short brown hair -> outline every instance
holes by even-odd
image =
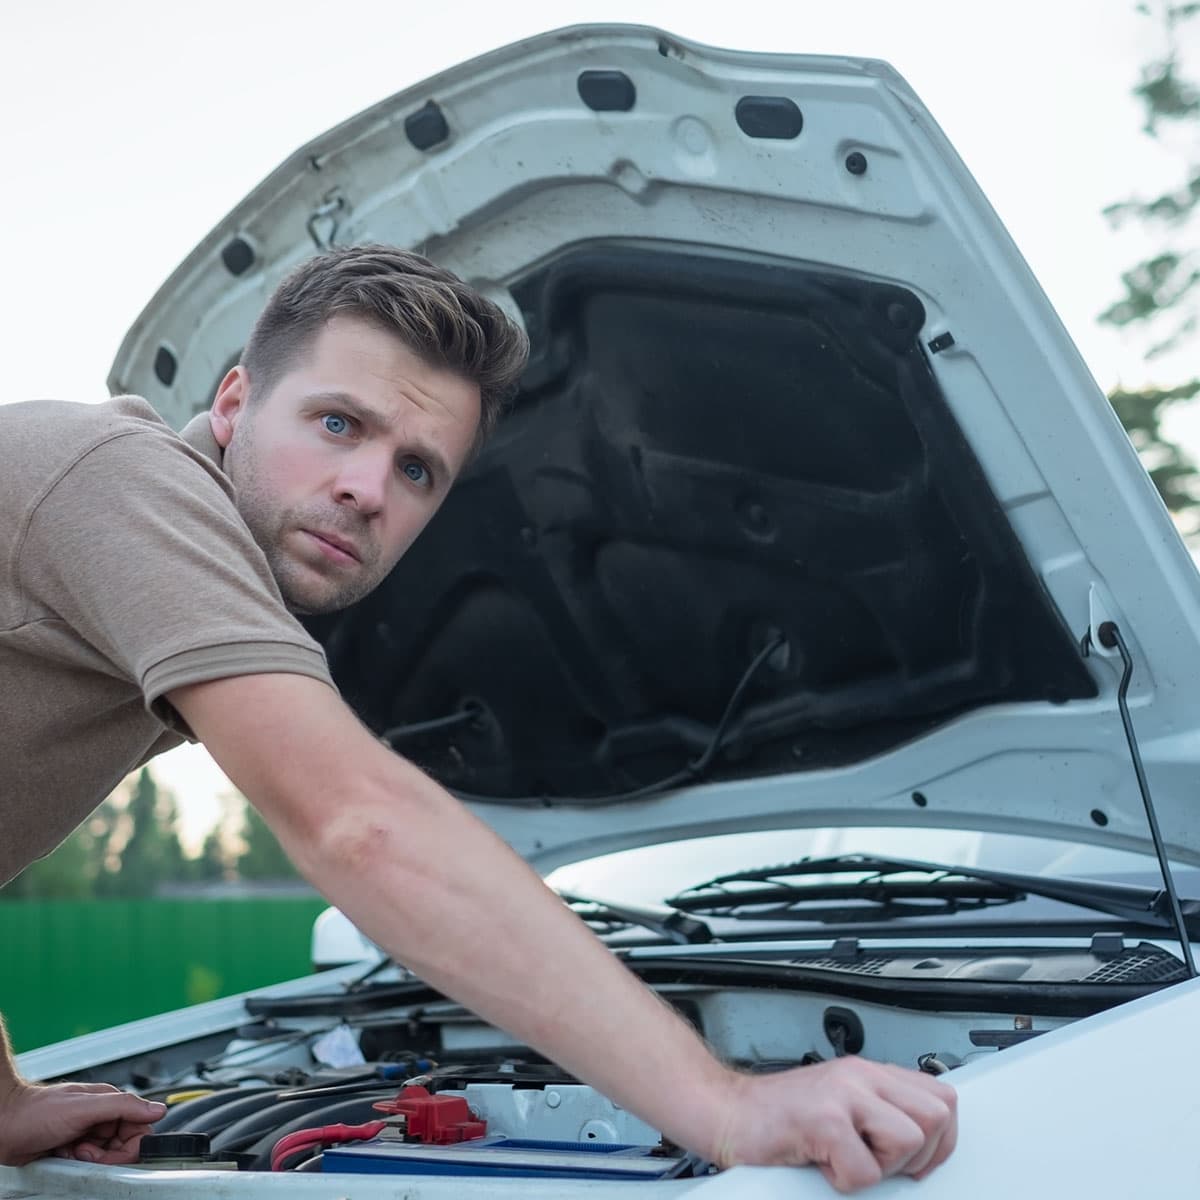
[[[251,396],[271,389],[329,319],[340,314],[359,316],[394,334],[431,365],[447,368],[478,384],[481,395],[481,414],[476,446],[490,433],[517,384],[529,353],[527,335],[502,310],[449,271],[418,254],[383,244],[366,244],[329,249],[298,266],[279,284],[256,322],[240,360],[250,375]]]

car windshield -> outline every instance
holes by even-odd
[[[917,859],[1052,877],[1110,877],[1151,884],[1160,877],[1154,856],[1095,846],[1020,835],[923,828],[850,827],[752,832],[680,841],[603,856],[562,867],[548,875],[547,883],[561,891],[634,903],[658,904],[699,882],[727,873],[812,857],[822,858],[848,854]]]

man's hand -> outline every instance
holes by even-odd
[[[18,1081],[0,1096],[0,1165],[21,1166],[47,1154],[112,1165],[133,1163],[138,1160],[141,1138],[151,1130],[151,1124],[165,1115],[166,1105],[146,1101],[107,1084],[70,1083],[41,1086]]]
[[[899,1173],[920,1179],[949,1157],[956,1141],[956,1095],[952,1088],[929,1075],[854,1057],[845,1058],[771,1075],[742,1077],[740,1088],[731,1095],[731,1106],[713,1156],[721,1167],[742,1163],[770,1165],[817,1165],[837,1191],[852,1192]]]

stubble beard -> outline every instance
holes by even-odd
[[[319,615],[341,611],[369,594],[388,572],[380,566],[380,554],[359,517],[348,521],[346,511],[330,510],[315,504],[304,508],[280,509],[267,491],[258,487],[256,481],[262,477],[254,450],[254,442],[247,429],[238,440],[236,458],[238,479],[233,472],[232,446],[226,450],[226,470],[235,485],[236,505],[253,538],[262,551],[288,611],[300,615]],[[285,546],[285,537],[301,530],[317,530],[340,534],[352,541],[364,557],[352,575],[341,579],[322,574],[294,557]]]
[[[289,553],[284,544],[285,535],[294,530],[311,528],[316,522],[302,520],[296,514],[284,513],[271,529],[261,533],[247,520],[256,541],[262,550],[288,610],[296,615],[318,615],[336,612],[346,608],[363,598],[377,586],[379,579],[363,564],[348,578],[337,579],[322,575],[298,561]],[[327,522],[319,527],[331,532]]]

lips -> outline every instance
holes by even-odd
[[[304,530],[324,550],[327,555],[337,561],[352,561],[356,563],[361,562],[361,558],[354,543],[335,534],[310,530]]]

